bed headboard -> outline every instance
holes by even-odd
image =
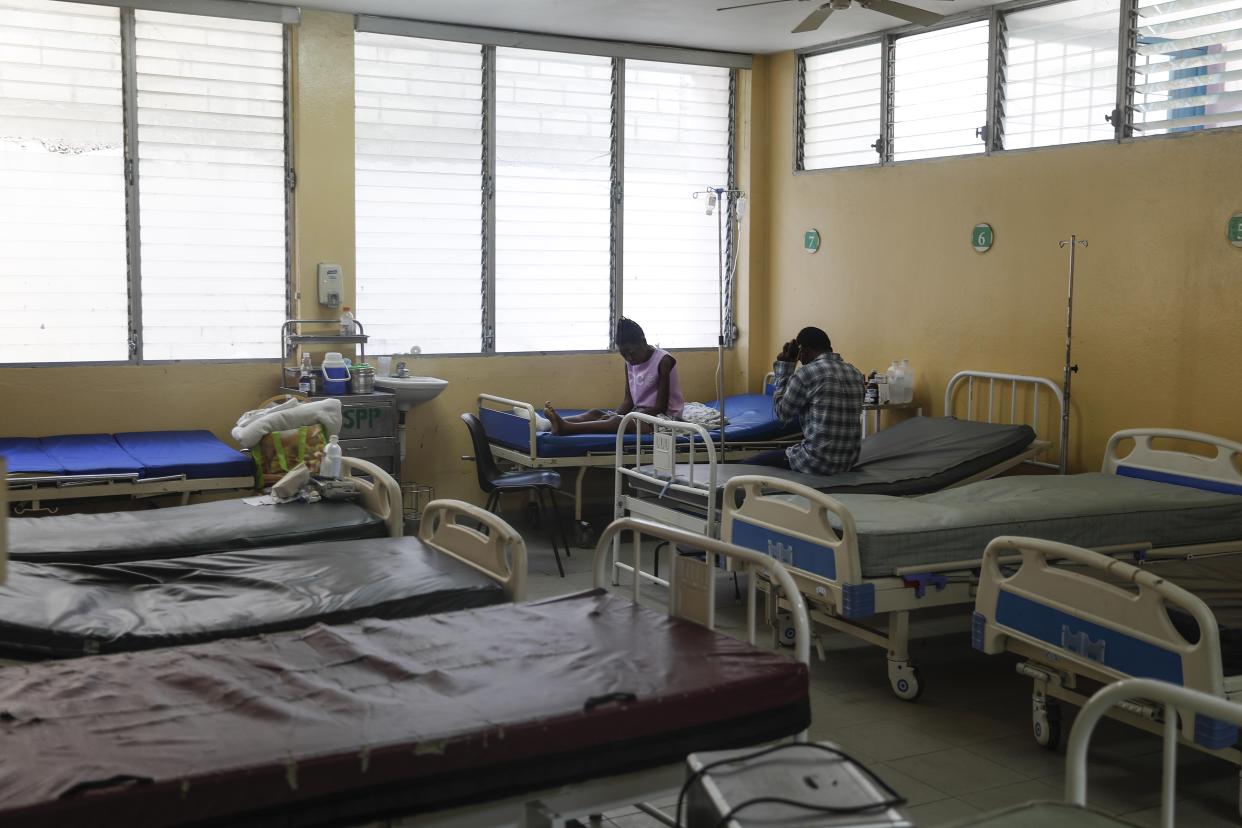
[[[1242,495],[1242,471],[1239,467],[1239,460],[1242,456],[1242,443],[1202,433],[1178,429],[1142,428],[1119,431],[1111,436],[1106,447],[1102,470],[1105,473],[1169,483],[1217,492]],[[1170,448],[1155,448],[1152,441],[1158,438],[1179,440],[1214,449],[1211,457]],[[1132,439],[1135,445],[1123,456],[1119,456],[1120,443]]]
[[[961,419],[993,423],[1024,424],[1035,430],[1037,440],[1047,443],[1047,448],[1034,458],[1023,462],[1057,471],[1062,474],[1067,471],[1060,461],[1054,462],[1047,458],[1058,458],[1065,455],[1061,450],[1059,432],[1064,410],[1064,400],[1061,388],[1047,378],[985,371],[966,371],[957,372],[946,385],[944,404],[944,416],[957,416]]]

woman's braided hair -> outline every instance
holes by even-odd
[[[615,338],[617,345],[637,344],[645,342],[645,335],[643,329],[635,322],[622,316],[617,322]]]

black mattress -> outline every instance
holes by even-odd
[[[308,627],[316,622],[341,623],[364,618],[400,618],[492,605],[507,600],[502,587],[478,571],[428,547],[413,537],[319,543],[206,555],[168,560],[95,565],[10,563],[7,584],[0,588],[0,655],[28,659],[133,651]]]
[[[52,563],[71,562],[102,563],[156,559],[320,541],[384,537],[387,533],[386,523],[357,504],[341,502],[297,503],[263,506],[249,505],[238,499],[156,509],[15,519],[9,522],[10,560]]]
[[[1025,451],[1036,438],[1032,427],[961,420],[951,417],[915,417],[873,434],[863,441],[858,462],[850,471],[832,475],[813,475],[772,467],[730,463],[717,465],[717,508],[726,483],[734,477],[746,475],[762,475],[792,481],[826,493],[876,494],[910,496],[939,491],[1013,458]],[[661,495],[661,486],[629,477],[630,485],[637,491],[701,509],[706,509],[706,494],[669,491]],[[692,482],[707,486],[709,468],[706,463],[695,463]],[[691,470],[687,463],[676,466],[678,483],[691,483]]]
[[[508,605],[413,619],[377,620],[191,646],[8,668],[0,692],[0,820],[7,828],[56,825],[111,826],[351,824],[401,813],[414,813],[680,761],[690,752],[755,744],[793,734],[810,724],[807,669],[803,664],[598,590],[534,604]]]

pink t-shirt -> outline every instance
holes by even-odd
[[[651,357],[645,362],[638,365],[626,363],[626,374],[631,398],[636,408],[653,408],[657,403],[659,388],[659,366],[663,358],[669,355],[667,351],[655,347]],[[675,418],[680,417],[684,407],[684,399],[681,390],[677,368],[675,363],[669,378],[669,395],[666,414]]]

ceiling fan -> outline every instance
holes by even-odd
[[[852,4],[898,18],[922,26],[930,26],[942,20],[944,16],[893,0],[830,0],[820,5],[796,27],[792,29],[792,33],[812,32],[820,28],[834,11],[846,9]],[[717,8],[718,11],[729,10],[792,1],[790,0],[759,0],[761,1]],[[812,0],[796,0],[800,2],[809,2]]]

